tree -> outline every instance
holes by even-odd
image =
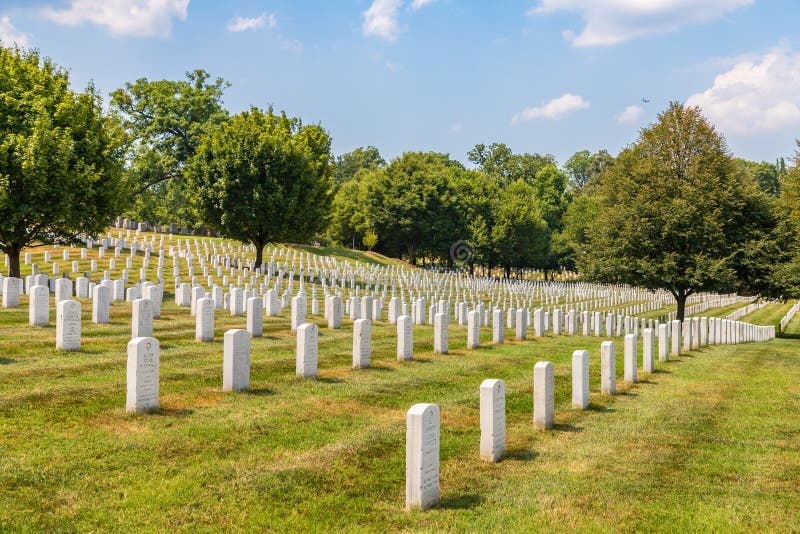
[[[564,165],[565,170],[569,176],[572,189],[577,193],[581,191],[587,185],[597,181],[604,171],[613,164],[614,158],[605,150],[601,150],[594,154],[587,150],[583,150],[575,153]]]
[[[776,230],[776,239],[781,255],[780,259],[774,263],[772,274],[772,280],[777,294],[787,297],[800,298],[800,139],[797,143],[798,148],[793,159],[793,165],[781,176],[780,195],[777,201],[777,210],[778,222]]]
[[[677,319],[684,320],[686,299],[695,292],[702,290],[726,290],[734,287],[741,262],[737,262],[736,255],[746,248],[759,229],[752,222],[764,207],[755,183],[737,169],[723,139],[701,114],[699,109],[672,102],[655,124],[641,131],[636,143],[622,152],[611,169],[604,174],[598,189],[599,215],[589,232],[590,242],[587,253],[581,259],[582,269],[590,279],[611,283],[630,283],[654,289],[663,288],[669,290],[677,301]]]
[[[779,158],[775,163],[770,163],[765,161],[759,162],[750,161],[738,158],[735,158],[735,162],[741,166],[743,172],[747,173],[756,181],[763,192],[774,197],[779,196],[781,179],[786,174],[786,167],[783,158]]]
[[[126,190],[122,175],[123,161],[122,155],[123,133],[117,121],[103,113],[101,99],[91,84],[82,94],[69,90],[68,74],[37,52],[0,47],[0,136],[0,250],[9,255],[9,276],[20,277],[19,254],[24,247],[37,243],[77,243],[81,234],[95,235],[104,230],[121,209]]]
[[[514,154],[507,145],[500,143],[494,143],[488,146],[481,144],[476,145],[468,154],[468,159],[481,170],[497,179],[501,186],[505,187],[517,179],[522,179],[528,183],[533,184],[537,173],[546,166],[556,164],[555,158],[551,155],[529,154]]]
[[[510,277],[511,269],[515,267],[524,267],[534,265],[542,261],[548,250],[550,233],[546,222],[542,216],[535,194],[534,188],[526,183],[522,179],[518,179],[505,188],[495,200],[495,221],[491,233],[491,238],[498,258],[505,271],[506,278]]]
[[[378,241],[378,236],[376,232],[369,230],[365,235],[363,239],[363,243],[366,248],[370,251],[377,245]]]
[[[367,173],[362,178],[363,187],[359,201],[363,207],[365,224],[379,234],[387,250],[400,255],[407,253],[409,263],[415,264],[419,252],[431,252],[440,257],[449,254],[450,245],[464,235],[462,211],[459,203],[460,199],[454,185],[455,176],[464,171],[462,164],[450,159],[446,154],[407,152],[386,166]]]
[[[141,218],[167,220],[190,226],[195,226],[194,212],[190,209],[183,175],[185,166],[199,145],[200,138],[207,129],[226,120],[229,113],[222,107],[223,92],[230,85],[221,78],[211,79],[205,70],[188,71],[184,81],[161,80],[153,81],[142,78],[113,92],[111,102],[112,109],[123,117],[130,144],[128,172],[132,183],[136,184],[133,193],[132,214]]]
[[[330,204],[332,162],[330,136],[318,125],[305,125],[298,119],[276,114],[270,109],[265,112],[254,107],[212,128],[200,138],[199,145],[186,170],[186,176],[193,203],[203,221],[230,237],[252,243],[257,249],[255,265],[262,265],[263,247],[270,242],[300,242],[308,239],[325,226]]]
[[[351,152],[337,156],[335,169],[333,175],[335,185],[343,184],[353,179],[360,171],[371,170],[385,166],[386,162],[380,154],[379,150],[372,146],[357,148]]]

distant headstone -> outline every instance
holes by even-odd
[[[337,329],[341,328],[342,308],[342,301],[340,297],[335,295],[332,295],[327,298],[328,328],[333,329]]]
[[[479,312],[475,310],[468,312],[467,323],[467,349],[475,349],[479,347],[480,341],[480,327],[481,321]]]
[[[527,336],[527,310],[521,308],[516,311],[516,318],[515,322],[516,334],[516,340],[525,340]]]
[[[297,331],[299,325],[305,323],[306,317],[306,297],[305,293],[298,293],[291,301],[291,331]]]
[[[207,298],[202,298],[197,301],[196,320],[196,341],[203,342],[209,342],[214,340],[214,319],[215,305],[213,299]]]

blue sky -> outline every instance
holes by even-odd
[[[562,163],[576,150],[605,148],[616,154],[673,99],[698,105],[725,136],[734,155],[763,161],[792,155],[800,129],[800,0],[539,0],[517,1],[419,0],[256,1],[168,0],[0,0],[0,40],[36,47],[70,70],[73,84],[80,89],[91,79],[104,94],[140,77],[181,79],[187,70],[202,68],[231,82],[224,104],[233,112],[270,104],[308,122],[320,123],[333,134],[335,154],[366,145],[376,145],[387,159],[409,150],[441,150],[462,161],[476,143],[505,142],[518,152],[551,153]]]

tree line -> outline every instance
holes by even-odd
[[[0,209],[0,247],[10,258],[9,274],[19,276],[19,251],[37,243],[71,243],[84,233],[99,234],[114,216],[122,214],[136,220],[177,223],[190,228],[209,227],[256,246],[259,264],[266,243],[323,241],[373,250],[418,264],[453,267],[511,276],[523,269],[575,270],[585,279],[671,290],[682,314],[684,300],[695,291],[710,290],[800,296],[800,149],[791,162],[753,162],[733,157],[721,136],[697,109],[673,103],[621,153],[578,151],[560,167],[552,154],[516,153],[503,143],[477,144],[467,155],[469,167],[443,153],[409,151],[387,162],[374,146],[363,147],[335,157],[331,151],[331,134],[322,127],[268,108],[229,114],[222,100],[229,83],[202,70],[190,71],[182,81],[138,79],[111,93],[107,111],[93,86],[77,93],[69,88],[68,73],[35,51],[0,47]]]

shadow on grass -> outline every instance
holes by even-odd
[[[370,365],[370,369],[377,371],[386,372],[393,372],[397,370],[395,368],[382,365]]]
[[[508,450],[505,455],[505,458],[509,460],[526,461],[530,461],[534,460],[538,457],[538,453],[532,450],[528,449],[515,449],[511,450]]]
[[[473,508],[481,504],[485,501],[484,497],[478,494],[458,494],[460,495],[447,496],[438,503],[437,508],[446,509],[463,510]]]
[[[184,408],[160,408],[152,414],[157,416],[174,417],[186,417],[194,413],[194,409]]]
[[[273,390],[266,388],[258,388],[254,389],[250,389],[242,392],[240,392],[247,395],[256,396],[271,396],[277,394]]]
[[[800,333],[784,333],[777,336],[780,339],[800,339]]]
[[[0,358],[0,364],[6,364],[15,363],[17,360],[9,358]]]
[[[340,378],[326,377],[317,377],[317,381],[323,383],[331,383],[335,384],[337,383],[341,383],[344,381]]]
[[[656,375],[661,374],[672,374],[673,372],[669,370],[663,369],[655,369],[652,374]],[[664,363],[666,362],[661,362]]]
[[[552,429],[556,431],[576,433],[584,431],[583,427],[579,427],[574,425],[568,424],[554,424]]]
[[[644,384],[654,385],[659,383],[660,382],[649,379],[638,379],[637,383]]]
[[[592,411],[600,413],[615,413],[616,409],[608,407],[609,406],[599,405],[594,403],[590,403],[586,409],[588,411]]]

